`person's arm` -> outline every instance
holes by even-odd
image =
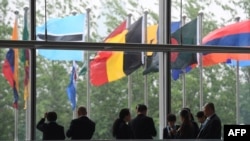
[[[61,140],[65,140],[66,136],[65,138],[64,127],[62,127],[62,130],[61,135],[62,133],[61,138],[62,136]]]
[[[42,131],[46,130],[44,128],[45,122],[46,116],[47,118],[47,113],[45,113],[43,118],[41,118],[41,119],[38,123],[36,127],[38,130]]]
[[[95,122],[92,121],[91,123],[91,127],[90,131],[91,129],[91,133],[90,137],[92,138],[93,135],[95,131]]]
[[[152,118],[150,118],[150,123],[149,121],[151,131],[151,135],[154,136],[158,135],[157,134],[156,128],[155,127],[154,122]]]
[[[74,127],[73,119],[70,124],[70,126],[66,133],[66,135],[68,138],[72,137],[73,129],[73,125]]]

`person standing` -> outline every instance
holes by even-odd
[[[203,111],[198,111],[196,115],[197,119],[200,124],[199,131],[203,128],[205,120],[206,120],[206,116],[205,116]]]
[[[137,109],[137,116],[130,122],[130,126],[132,129],[133,134],[135,139],[153,139],[153,137],[157,134],[153,119],[152,118],[147,116],[147,106],[143,104],[139,104],[136,109]]]
[[[163,130],[163,139],[174,139],[176,138],[177,130],[178,130],[180,126],[175,124],[177,123],[176,122],[177,118],[176,120],[176,115],[171,113],[167,115],[167,125]]]
[[[57,121],[57,116],[56,112],[52,112],[54,111],[50,112],[44,114],[44,118],[41,118],[41,119],[38,123],[36,127],[39,130],[43,133],[43,140],[64,140],[65,138],[64,127],[58,124],[57,125],[56,119]],[[47,118],[48,123],[45,123],[45,121]]]
[[[199,132],[198,136],[196,137],[199,139],[221,139],[221,129],[222,127],[220,118],[217,115],[215,111],[215,107],[213,103],[211,102],[207,103],[206,103],[203,108],[204,115],[207,117],[203,127]]]
[[[177,131],[177,133],[176,138],[179,139],[194,139],[196,137],[195,128],[193,123],[190,118],[190,114],[188,110],[184,109],[182,109],[180,113],[181,123],[180,127]]]
[[[80,106],[77,111],[78,117],[77,119],[73,119],[70,124],[70,126],[66,133],[66,135],[67,137],[73,139],[71,140],[76,140],[83,139],[81,140],[87,139],[91,139],[95,131],[95,122],[94,122],[90,119],[87,116],[87,111],[85,107],[84,106]]]
[[[131,129],[128,125],[128,123],[131,119],[131,115],[129,110],[128,108],[124,108],[123,110],[122,108],[119,114],[119,118],[118,118],[114,121],[113,126],[112,132],[113,136],[117,139],[131,139],[133,138],[133,134]]]

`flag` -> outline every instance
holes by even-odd
[[[99,51],[96,56],[90,63],[90,81],[93,86],[100,86],[110,82],[118,80],[130,74],[140,67],[142,63],[141,62],[141,52],[116,51]],[[126,30],[125,21],[120,24],[105,40],[106,43],[141,43],[142,16],[127,29]]]
[[[85,14],[78,14],[78,15],[63,17],[65,18],[57,18],[51,19],[47,21],[47,40],[50,41],[78,41],[76,42],[84,41],[85,19]],[[82,61],[84,57],[83,55],[83,51],[71,50],[54,50],[38,49],[38,54],[39,54],[48,59],[52,60],[71,61],[71,60]],[[37,27],[36,30],[36,34],[37,40],[46,40],[46,34],[45,36],[46,26],[46,22],[45,24]]]
[[[19,58],[18,49],[14,49],[10,48],[7,53],[3,64],[2,71],[3,74],[6,79],[12,88],[13,90],[13,94],[14,98],[13,107],[17,109],[18,107],[18,103],[19,95],[18,97],[19,85],[19,77],[18,64]],[[17,19],[16,17],[14,24],[13,30],[12,33],[12,40],[18,40],[18,28]]]
[[[29,57],[30,59],[29,49],[23,49],[22,52],[22,56],[21,61],[23,62],[24,66],[24,72],[25,70],[24,77],[24,101],[25,101],[24,105],[24,109],[28,108],[27,107],[27,102],[29,95],[29,78],[30,66]],[[29,38],[29,35],[27,21],[27,10],[25,10],[24,17],[24,24],[22,36],[22,40],[26,40],[26,42]]]
[[[86,62],[84,62],[83,66],[80,70],[79,75],[78,73],[79,77],[81,75],[85,75],[86,74],[88,69],[87,68]]]
[[[219,46],[217,45],[224,46],[235,46],[239,47],[246,46],[250,46],[250,20],[244,20],[246,21],[242,21],[225,26],[221,28],[219,28],[211,32],[203,38],[203,41],[202,41],[204,45],[212,45]],[[208,66],[215,65],[215,64],[228,62],[228,59],[241,61],[242,60],[250,60],[250,56],[249,54],[239,53],[209,53],[203,55],[203,62],[204,66]],[[231,61],[229,62],[233,62],[235,61]]]
[[[192,45],[196,45],[197,39],[197,18],[196,18],[183,26],[171,35],[171,44],[175,44]],[[171,55],[171,69],[184,69],[189,66],[197,62],[196,52],[172,52]]]
[[[144,72],[143,70],[143,75],[145,75],[152,72],[158,72],[159,70],[159,54],[158,52],[154,52],[150,57],[148,54],[147,59],[147,68],[145,68]],[[172,22],[171,25],[171,33],[175,32],[180,26],[180,22],[178,21],[174,21],[176,22]],[[158,25],[157,28],[157,34],[150,34],[148,35],[158,36],[153,38],[157,39],[156,40],[156,42],[151,42],[149,43],[156,44],[158,42],[159,30]]]
[[[70,77],[70,82],[67,87],[66,91],[67,91],[68,98],[71,104],[72,110],[75,110],[76,106],[76,77],[77,79],[76,70],[76,64],[74,60],[73,62],[72,69]]]

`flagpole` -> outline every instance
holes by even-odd
[[[183,73],[182,74],[182,85],[183,95],[182,96],[183,104],[182,104],[184,108],[186,105],[186,69],[182,69]],[[182,24],[181,22],[182,25],[181,26],[185,25],[186,17],[187,16],[182,16]]]
[[[202,110],[203,104],[203,62],[202,57],[203,53],[201,51],[199,54],[199,63],[200,79],[200,110]],[[202,43],[202,23],[203,13],[201,12],[199,12],[198,16],[197,25],[198,25],[197,29],[198,27],[197,32],[197,45],[201,45]]]
[[[132,105],[131,107],[132,103],[132,79],[131,75],[128,75],[128,107],[130,110],[131,112],[132,109]],[[131,24],[131,18],[132,14],[128,14],[127,17],[126,27],[128,30],[128,28]]]
[[[15,127],[15,132],[14,135],[15,133],[14,137],[14,141],[18,141],[18,107],[15,107],[14,111],[14,115]],[[16,17],[15,16],[16,19],[17,24],[16,22],[17,26],[18,24],[18,17],[19,13],[20,12],[16,11],[14,13]],[[17,69],[19,68],[14,68]]]
[[[77,116],[76,109],[77,108],[73,109],[72,114],[72,119],[75,119]],[[72,13],[73,17],[74,16],[78,13],[74,11]],[[75,66],[75,62],[73,60],[72,62],[72,66],[74,67]],[[76,95],[75,100],[76,98],[76,105],[77,103],[77,92],[78,91],[76,91]],[[77,84],[76,82],[75,86],[76,84],[76,89],[77,90]],[[76,70],[75,70],[76,72],[78,71]],[[83,37],[84,39],[84,36]],[[75,67],[75,69],[76,69],[76,68]]]
[[[87,109],[88,115],[90,118],[91,113],[91,109],[90,105],[91,107],[90,103],[91,105],[90,96],[90,89],[91,91],[90,86],[90,71],[89,67],[90,69],[89,60],[90,62],[89,58],[90,58],[89,52],[87,49],[86,54],[87,60],[86,58],[87,63],[86,61],[87,67],[87,88],[86,86],[87,92]],[[86,9],[87,15],[87,37],[86,41],[89,42],[90,42],[90,13],[91,9],[89,8]]]
[[[236,124],[239,124],[239,116],[240,118],[239,109],[239,80],[240,82],[239,77],[239,60],[236,60]],[[240,20],[240,17],[236,17],[235,20],[237,22],[241,21]]]
[[[30,92],[31,94],[30,89],[30,80],[29,80],[28,79],[27,93],[28,93],[25,105],[26,107],[26,122],[25,120],[26,124],[26,140],[30,140],[31,129],[30,128],[30,110],[31,112],[30,107]],[[28,52],[28,60],[29,70],[28,77],[29,79],[31,78],[31,73],[30,75],[31,70],[30,65],[30,58],[31,58],[30,54],[30,50],[28,49],[24,49],[25,60],[26,61],[26,52],[25,50],[29,51]],[[28,13],[29,7],[27,6],[25,7],[24,8],[24,18],[25,16],[28,20]],[[26,65],[26,63],[25,61],[25,65]]]
[[[147,42],[147,16],[148,12],[146,9],[144,12],[143,18],[142,33],[142,43],[146,44]],[[148,106],[148,88],[147,79],[147,75],[144,75],[144,104]],[[146,70],[147,66],[147,52],[144,52],[142,55],[142,57],[145,57],[141,60],[143,61],[144,59],[144,67]]]

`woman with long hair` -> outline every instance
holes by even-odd
[[[131,119],[131,115],[129,110],[128,108],[124,108],[123,110],[122,108],[119,114],[119,118],[118,118],[114,121],[113,126],[112,132],[113,136],[117,139],[132,139],[133,137],[133,135],[131,129],[128,124],[128,123]]]
[[[190,114],[188,110],[184,109],[182,109],[180,113],[181,122],[182,122],[180,127],[177,132],[177,138],[182,139],[191,139],[195,138],[195,129],[193,124],[191,120],[190,119]]]

